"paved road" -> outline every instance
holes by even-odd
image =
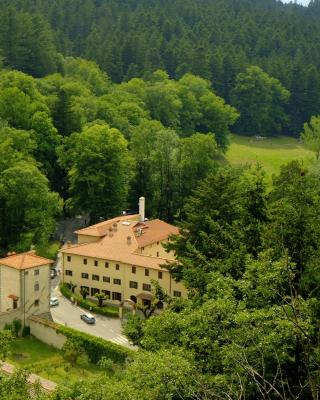
[[[109,340],[117,344],[127,347],[134,348],[129,342],[126,337],[122,335],[122,328],[120,319],[115,319],[95,314],[96,320],[96,325],[89,325],[80,319],[81,314],[88,311],[74,305],[59,292],[58,287],[52,288],[52,297],[59,297],[59,306],[51,308],[51,313],[55,322],[62,324],[104,339]],[[53,283],[57,283],[56,278]]]

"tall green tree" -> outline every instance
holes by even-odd
[[[305,123],[303,132],[301,133],[301,137],[303,141],[310,150],[314,151],[316,156],[316,159],[319,160],[320,152],[320,116],[316,117],[317,116],[313,116],[310,121],[309,123]]]
[[[67,203],[69,208],[78,212],[84,212],[89,213],[92,221],[97,221],[100,217],[105,218],[109,218],[120,213],[126,206],[127,194],[130,177],[130,170],[131,160],[127,148],[127,142],[121,133],[117,129],[111,128],[105,123],[98,121],[88,125],[79,133],[73,133],[68,139],[67,137],[64,144],[60,149],[60,162],[68,172],[70,198]]]
[[[47,179],[32,162],[21,160],[8,167],[0,172],[0,210],[1,214],[0,231],[0,235],[1,251],[4,252],[10,249],[17,251],[24,251],[30,249],[31,244],[42,244],[47,242],[50,235],[55,231],[55,221],[61,210],[62,205],[58,195],[49,190]]]
[[[231,276],[237,278],[242,275],[247,253],[256,254],[261,245],[261,235],[262,225],[265,219],[265,195],[263,179],[263,175],[257,175],[256,182],[251,182],[245,172],[238,168],[227,167],[219,169],[207,177],[199,186],[188,200],[184,210],[186,217],[182,225],[182,232],[169,247],[175,250],[179,261],[170,266],[173,276],[184,281],[190,290],[190,294],[201,298],[206,291],[207,286],[210,281],[210,274],[217,271],[224,275]]]
[[[270,194],[270,203],[268,213],[269,222],[263,235],[264,246],[272,249],[276,258],[287,253],[291,260],[296,264],[298,271],[295,284],[297,289],[307,297],[309,292],[315,289],[318,293],[319,277],[316,265],[316,260],[319,256],[320,230],[320,225],[318,221],[319,193],[320,188],[317,175],[310,172],[298,161],[294,161],[289,164],[282,167],[279,176],[274,178],[274,188]]]
[[[280,133],[283,133],[288,123],[288,117],[285,111],[285,106],[289,99],[290,94],[286,88],[276,79],[271,77],[260,68],[256,66],[252,66],[247,68],[245,72],[240,73],[237,77],[232,93],[232,102],[240,112],[240,118],[237,124],[237,129],[239,133],[247,135],[274,136]]]

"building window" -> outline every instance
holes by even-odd
[[[106,290],[102,290],[102,293],[107,297],[105,298],[110,299],[110,293],[111,295],[110,291]]]
[[[38,270],[34,270],[34,274],[35,276],[39,275],[39,270],[37,269]]]
[[[157,245],[159,245],[159,241],[157,241]]]
[[[82,292],[86,291],[88,295],[89,293],[89,287],[85,286],[80,286],[80,291],[84,291]]]
[[[99,281],[99,275],[94,275],[93,273],[92,278],[92,280]]]
[[[121,301],[122,297],[121,293],[116,292],[112,292],[112,300],[116,300]]]
[[[132,273],[135,274],[136,274],[136,267],[134,266],[132,266]]]
[[[116,270],[119,270],[120,268],[119,264],[116,264]]]
[[[87,259],[85,257],[83,260],[83,264],[87,265],[85,264],[87,264]]]
[[[71,256],[67,256],[67,261],[70,262],[71,260]]]
[[[149,284],[143,283],[143,290],[147,291],[151,291],[151,284]]]
[[[29,271],[25,271],[24,275],[27,276],[29,273]]]
[[[149,269],[145,269],[145,276],[149,276]]]
[[[143,250],[141,251],[144,251],[144,247],[140,248]]]
[[[72,276],[73,274],[71,270],[65,270],[65,275],[68,276]]]
[[[109,268],[109,262],[105,262],[105,268]]]
[[[181,297],[181,291],[173,291],[173,296],[177,297]]]
[[[89,279],[89,274],[85,273],[82,273],[81,275],[83,279]]]
[[[39,291],[40,288],[39,283],[35,283],[34,288],[35,291]]]
[[[159,252],[155,253],[157,254],[157,257],[159,257]]]
[[[96,296],[94,295],[100,293],[100,290],[97,288],[91,288],[91,296]]]
[[[162,279],[163,277],[163,272],[162,271],[158,271],[158,279]]]
[[[130,281],[129,286],[131,288],[138,289],[138,283],[134,281]]]
[[[38,299],[36,301],[35,299],[34,305],[35,307],[39,307],[39,305],[40,303]]]
[[[14,299],[13,302],[13,309],[17,309],[18,307],[18,300]]]
[[[110,277],[106,276],[103,276],[103,282],[111,283],[110,282]]]
[[[98,266],[98,261],[96,260],[94,260],[94,266]]]
[[[121,280],[116,278],[114,278],[113,281],[113,283],[117,285],[121,285]]]

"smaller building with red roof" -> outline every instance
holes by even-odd
[[[44,314],[49,312],[50,295],[50,268],[54,261],[39,256],[33,251],[17,254],[14,252],[10,253],[5,257],[0,260],[0,329],[7,323],[11,323],[15,319],[20,319],[26,326],[29,316]]]

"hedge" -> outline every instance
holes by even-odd
[[[116,363],[124,364],[128,358],[133,358],[135,352],[128,348],[123,347],[114,343],[107,341],[101,338],[90,335],[65,326],[60,325],[57,329],[57,332],[65,335],[68,339],[72,339],[80,342],[88,356],[89,360],[94,364],[97,364],[102,357],[106,357],[110,359]]]
[[[69,299],[72,297],[76,300],[78,305],[83,308],[91,311],[98,314],[113,318],[118,318],[118,310],[116,307],[108,306],[100,307],[95,303],[91,301],[87,300],[84,300],[82,297],[75,294],[68,288],[67,284],[62,283],[60,286],[60,290],[63,295],[67,298]]]

